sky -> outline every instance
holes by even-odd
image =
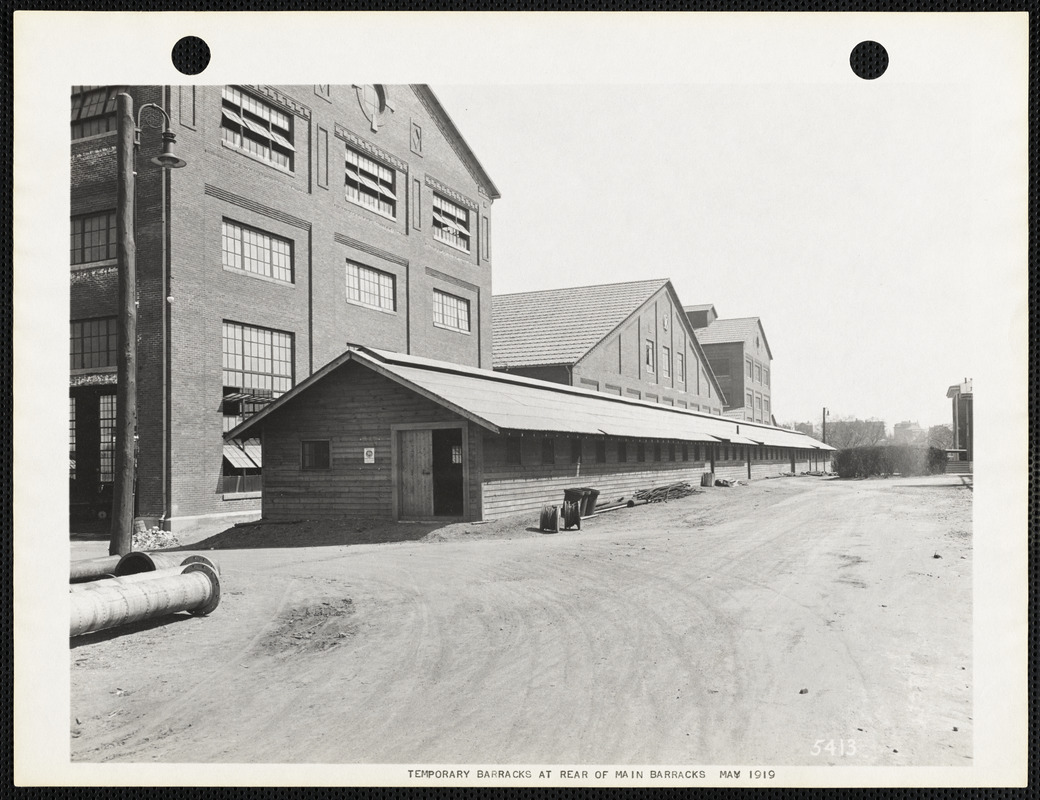
[[[923,426],[950,422],[947,387],[972,375],[977,363],[971,326],[951,322],[973,300],[961,277],[977,266],[970,263],[971,126],[965,93],[954,86],[888,86],[860,81],[861,85],[432,85],[503,196],[493,206],[493,290],[498,293],[652,278],[670,278],[684,304],[713,303],[721,317],[760,316],[773,354],[773,411],[779,422],[819,421],[825,405],[832,416],[917,421]]]

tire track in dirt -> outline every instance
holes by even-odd
[[[866,579],[898,532],[864,538],[862,523],[845,520],[852,502],[868,517],[878,508],[878,488],[805,485],[756,496],[747,490],[756,505],[708,526],[694,509],[697,497],[668,508],[636,509],[628,519],[608,515],[581,531],[548,536],[332,548],[295,558],[243,551],[231,558],[253,566],[242,576],[290,579],[276,610],[258,631],[228,624],[242,646],[200,685],[190,685],[182,714],[170,699],[146,725],[124,726],[127,745],[110,756],[127,760],[379,763],[674,763],[732,763],[745,755],[760,763],[807,763],[805,741],[830,719],[838,735],[869,711],[870,725],[884,729],[903,720],[891,675],[871,683],[884,658],[871,653],[873,616],[856,605],[895,589],[904,604],[935,584],[905,584],[886,562],[882,589],[842,581],[843,576]],[[329,649],[294,647],[284,653],[264,642],[285,635],[285,615],[327,597],[352,600],[351,634]],[[880,621],[902,636],[907,624],[884,616]],[[802,680],[812,691],[799,696]]]
[[[287,604],[296,581],[289,579],[275,608],[259,631],[229,660],[221,660],[216,668],[211,670],[204,676],[195,678],[188,688],[170,700],[143,709],[136,718],[94,738],[90,747],[82,752],[72,752],[72,760],[84,760],[92,753],[100,753],[100,762],[116,757],[122,759],[135,753],[155,739],[164,737],[190,726],[184,709],[191,707],[192,702],[209,694],[211,685],[221,685],[220,678],[231,672],[233,667],[239,664],[264,635],[267,627],[275,623]],[[111,751],[116,747],[121,748],[118,754]]]

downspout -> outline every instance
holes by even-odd
[[[314,320],[313,297],[313,226],[309,226],[307,230],[307,250],[308,248],[307,261],[308,301],[308,376],[314,373]]]
[[[166,169],[161,169],[162,190],[161,217],[160,221],[163,232],[160,255],[162,295],[160,299],[161,313],[161,349],[162,357],[161,380],[161,415],[162,437],[161,468],[161,517],[159,527],[166,530],[172,516],[171,501],[172,492],[170,458],[172,448],[170,410],[172,402],[169,394],[172,381],[170,376],[171,362],[170,352],[171,330],[171,312],[169,299],[172,295],[170,283],[171,265],[171,221],[168,209],[171,203],[171,182]],[[163,107],[169,113],[171,106],[171,89],[167,85],[164,89]]]

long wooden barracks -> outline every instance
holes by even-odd
[[[620,494],[680,480],[697,481],[706,470],[722,478],[741,479],[827,468],[832,448],[798,432],[531,378],[352,345],[344,353],[227,433],[227,440],[262,438],[264,454],[263,517],[274,520],[352,515],[403,520],[434,519],[480,520],[539,510],[545,503],[560,501],[564,487],[591,486],[606,494]]]

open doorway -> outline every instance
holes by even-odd
[[[457,428],[437,429],[432,431],[433,481],[434,516],[462,516],[464,507],[463,500],[463,461],[462,430]]]
[[[397,433],[398,447],[397,475],[398,487],[398,517],[406,519],[418,519],[434,517],[465,517],[465,438],[461,427],[446,427],[398,429]]]

